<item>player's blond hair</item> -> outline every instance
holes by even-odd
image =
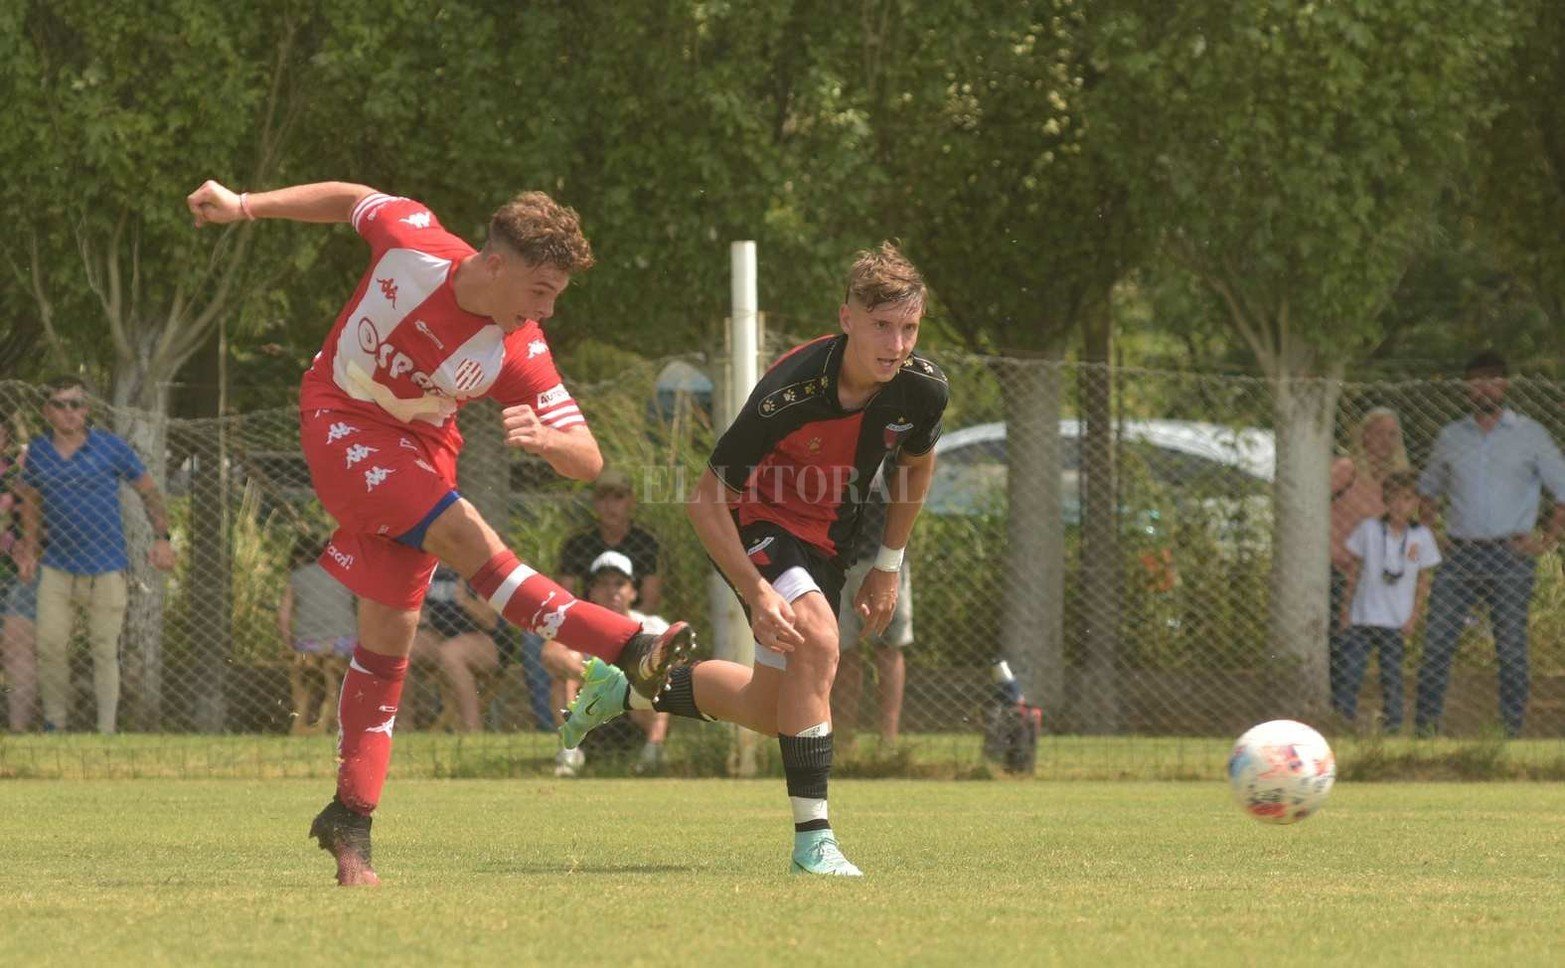
[[[926,301],[927,288],[919,271],[905,258],[896,244],[890,241],[883,241],[877,249],[859,251],[850,270],[846,298],[855,301],[870,310],[889,304],[916,303],[921,309]]]
[[[560,204],[544,192],[532,191],[519,194],[503,205],[492,216],[489,229],[489,244],[499,243],[535,266],[547,264],[567,273],[578,273],[591,268],[595,262],[591,247],[582,232],[578,213],[572,208]]]

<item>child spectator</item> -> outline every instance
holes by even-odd
[[[1350,722],[1355,721],[1357,698],[1371,649],[1377,652],[1383,694],[1382,721],[1385,731],[1396,732],[1402,725],[1404,700],[1402,669],[1405,638],[1411,634],[1423,614],[1431,583],[1430,571],[1442,561],[1433,533],[1414,519],[1419,507],[1416,476],[1407,470],[1388,474],[1381,488],[1386,514],[1361,521],[1344,542],[1350,555],[1341,625],[1346,631],[1343,640],[1343,675],[1332,698],[1334,707]]]
[[[295,542],[290,560],[291,575],[279,607],[278,626],[292,663],[289,674],[294,716],[290,733],[303,734],[335,731],[340,683],[357,643],[355,596],[317,563],[324,543],[318,538],[301,535]],[[321,697],[317,708],[313,695],[318,687]]]

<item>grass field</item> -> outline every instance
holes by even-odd
[[[1294,828],[1265,827],[1239,815],[1222,783],[844,780],[833,784],[833,811],[847,852],[869,875],[860,882],[805,880],[785,874],[788,830],[777,780],[525,780],[397,780],[377,816],[376,861],[387,884],[375,891],[331,887],[330,862],[305,839],[305,827],[330,790],[321,780],[16,780],[0,786],[0,962],[12,964],[767,964],[1356,964],[1557,964],[1565,947],[1564,788],[1556,784],[1341,784],[1323,813]]]

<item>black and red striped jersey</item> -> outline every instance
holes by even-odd
[[[715,447],[708,465],[730,490],[730,506],[740,527],[759,521],[772,521],[832,558],[848,548],[858,526],[860,505],[881,462],[893,451],[920,456],[935,447],[948,397],[947,377],[935,363],[914,352],[896,375],[860,409],[846,410],[839,401],[838,381],[847,335],[838,333],[806,343],[780,358],[761,378],[744,407]]]

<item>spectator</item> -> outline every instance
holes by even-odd
[[[1386,510],[1382,497],[1383,484],[1389,474],[1410,469],[1399,419],[1395,411],[1380,406],[1366,412],[1353,431],[1350,443],[1350,456],[1337,458],[1331,469],[1331,574],[1329,611],[1331,623],[1329,670],[1332,696],[1338,696],[1344,687],[1342,677],[1345,667],[1342,650],[1345,628],[1335,624],[1350,600],[1345,595],[1347,574],[1356,561],[1345,542],[1363,521],[1380,517]]]
[[[1565,524],[1565,457],[1542,425],[1503,406],[1508,388],[1507,363],[1495,353],[1482,353],[1469,361],[1464,371],[1472,415],[1443,426],[1419,482],[1425,521],[1433,521],[1443,499],[1447,500],[1445,530],[1450,545],[1446,564],[1433,579],[1427,629],[1419,677],[1415,727],[1420,736],[1438,733],[1454,654],[1469,610],[1480,601],[1488,604],[1499,671],[1499,708],[1506,735],[1517,736],[1523,727],[1529,692],[1528,618],[1538,556],[1556,547]],[[1541,494],[1545,488],[1555,503],[1544,535],[1535,534]]]
[[[296,734],[334,732],[340,683],[357,642],[356,600],[352,593],[317,563],[325,542],[321,538],[301,535],[295,543],[291,558],[291,575],[278,610],[278,623],[287,651],[291,655],[290,678],[294,718],[289,732]],[[313,696],[319,691],[320,699],[318,707]]]
[[[16,485],[25,461],[25,447],[12,447],[16,440],[11,422],[0,417],[0,618],[0,648],[7,687],[8,720],[11,733],[25,732],[31,728],[37,702],[37,678],[34,640],[37,580],[22,582],[11,553],[20,539],[19,500]]]
[[[847,569],[838,612],[839,638],[842,655],[832,692],[838,712],[835,718],[845,743],[851,742],[853,729],[857,728],[865,667],[869,664],[869,651],[872,644],[880,691],[880,732],[882,743],[890,746],[898,741],[905,684],[904,649],[913,643],[910,560],[905,556],[899,572],[897,601],[887,628],[871,642],[864,641],[862,620],[853,605],[863,581],[871,569],[883,537],[887,509],[884,474],[896,465],[888,460],[876,476],[861,507],[861,517],[855,537],[845,558],[853,564]]]
[[[657,635],[669,625],[660,617],[636,611],[635,567],[630,557],[620,551],[608,550],[599,555],[588,567],[587,599],[642,623],[644,630]],[[581,679],[585,657],[555,640],[544,643],[542,655],[545,666],[555,678],[556,691],[553,704],[556,709],[564,709],[574,697]],[[646,709],[631,709],[629,716],[643,732],[645,740],[635,768],[636,773],[649,774],[661,771],[665,760],[664,747],[668,729],[669,714]],[[574,749],[561,749],[556,759],[556,776],[576,776],[585,762],[585,755],[579,747]]]
[[[661,604],[662,579],[659,570],[660,547],[656,537],[633,523],[636,501],[631,481],[622,471],[607,468],[597,479],[593,488],[593,507],[596,527],[569,537],[562,548],[560,570],[561,583],[574,595],[580,596],[592,565],[604,551],[615,551],[628,556],[635,570],[635,589],[639,606],[647,612],[656,612]]]
[[[85,609],[93,658],[98,731],[115,732],[119,689],[118,643],[127,604],[127,553],[119,500],[119,482],[128,481],[141,498],[155,537],[147,557],[153,567],[168,572],[176,563],[169,537],[169,523],[162,495],[130,445],[112,433],[88,426],[88,403],[81,379],[62,377],[48,382],[44,414],[51,431],[32,440],[18,490],[22,496],[22,538],[14,552],[20,576],[29,582],[39,572],[37,638],[39,678],[46,732],[67,729],[70,710],[69,648],[75,606]]]
[[[1398,732],[1402,726],[1404,698],[1402,667],[1405,641],[1422,618],[1430,587],[1431,570],[1442,561],[1432,532],[1416,520],[1419,504],[1416,475],[1409,471],[1395,471],[1385,477],[1382,492],[1386,514],[1362,520],[1344,542],[1350,555],[1345,596],[1347,602],[1341,613],[1343,668],[1339,690],[1332,694],[1333,705],[1350,723],[1356,720],[1357,697],[1371,650],[1377,652],[1382,690],[1382,727],[1388,732]]]
[[[456,571],[442,564],[436,570],[425,599],[422,622],[416,636],[411,657],[413,662],[436,666],[450,688],[449,696],[456,704],[455,728],[463,732],[477,732],[483,728],[477,676],[497,674],[501,668],[500,652],[492,632],[498,625],[497,617],[487,604],[475,597]]]

